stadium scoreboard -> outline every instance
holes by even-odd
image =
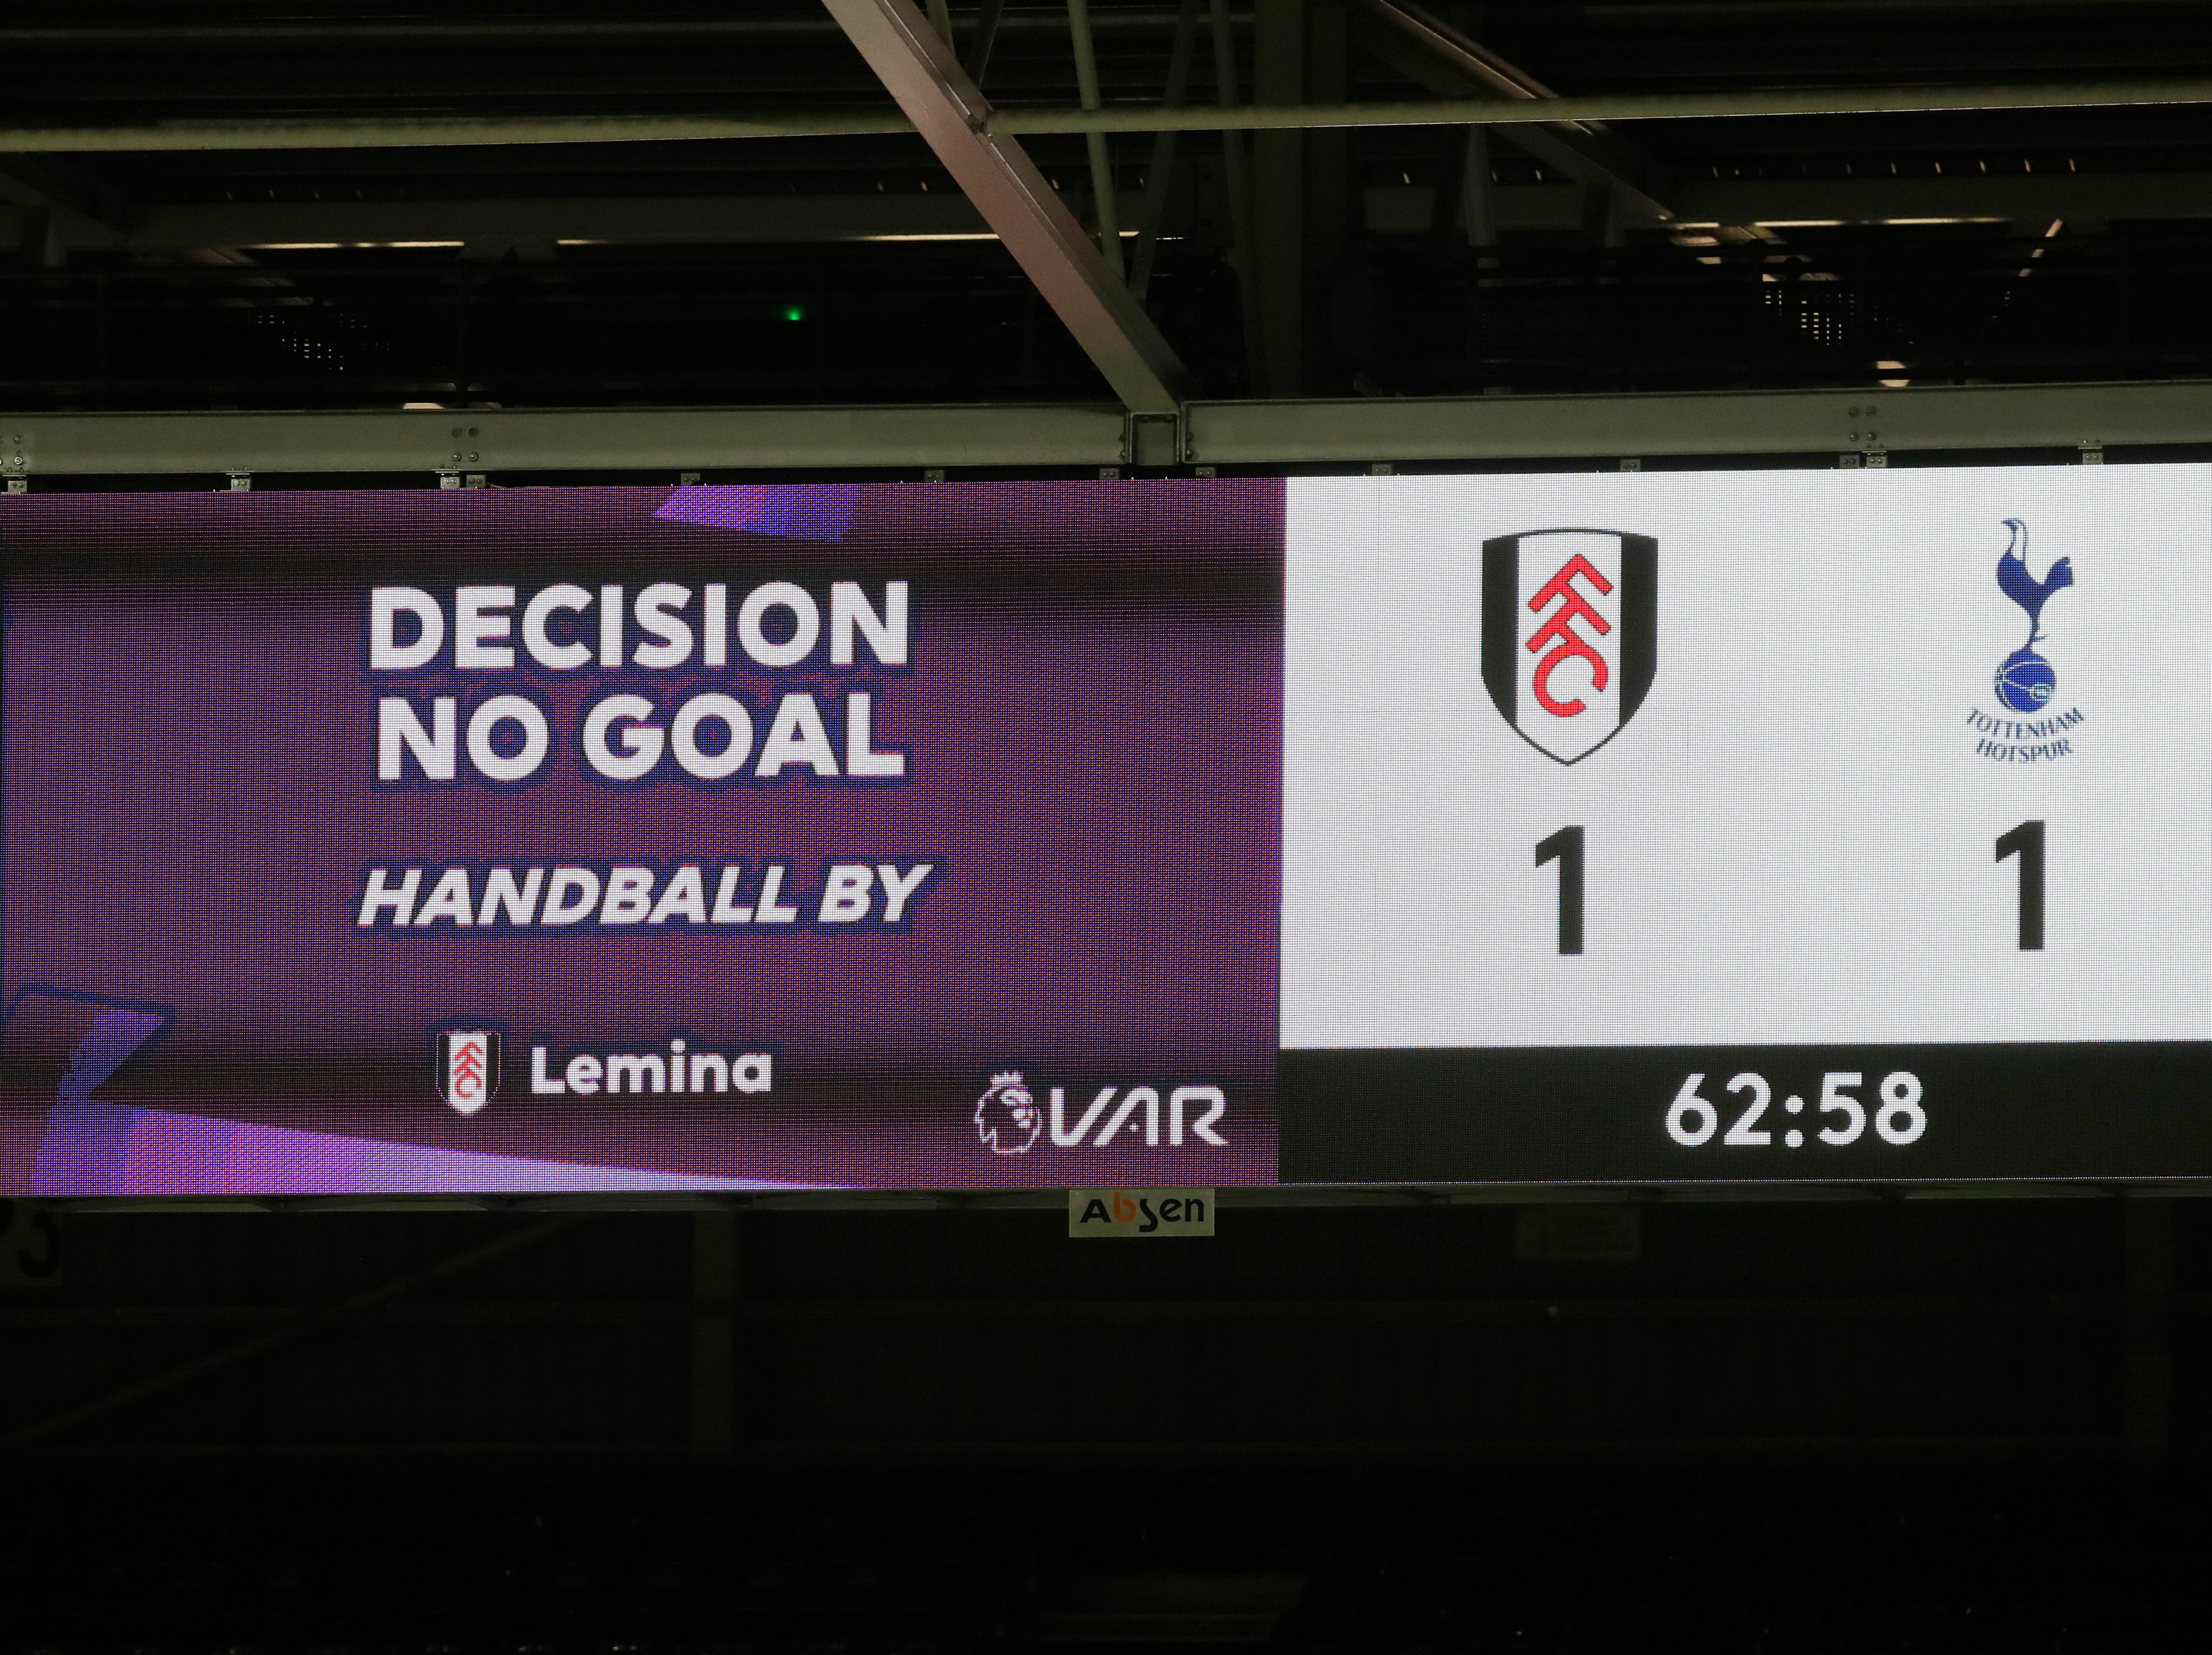
[[[1400,1103],[1424,1116],[1436,1161],[1563,1177],[1756,1167],[1764,1176],[1968,1176],[2094,1167],[2168,1090],[2145,1080],[2212,1031],[2212,786],[2205,753],[2212,501],[2202,467],[2118,466],[1425,478],[1291,489],[1287,526],[1283,1045],[1297,1051],[1399,1054]],[[1393,1071],[1340,1056],[1313,1066],[1340,1084]],[[2168,1100],[2176,1145],[2195,1140],[2194,1098]],[[1500,1110],[1438,1106],[1444,1095],[1510,1099]]]
[[[2166,1178],[2212,1175],[2212,467],[2122,465],[1175,480],[14,496],[0,506],[6,581],[0,1194],[1835,1179]]]

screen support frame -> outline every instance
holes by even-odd
[[[1175,413],[1133,416],[1114,405],[1057,404],[597,410],[477,408],[284,411],[0,413],[0,474],[9,486],[124,478],[141,486],[205,486],[207,478],[313,478],[319,486],[406,480],[459,488],[477,478],[698,480],[695,474],[1089,472],[1339,470],[1381,472],[1411,466],[1747,459],[1811,465],[1889,463],[1890,457],[2044,453],[2052,459],[2124,458],[2127,450],[2212,447],[2212,380],[2042,386],[1186,403]]]

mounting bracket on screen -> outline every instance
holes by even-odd
[[[1127,464],[1139,469],[1165,469],[1181,465],[1185,458],[1182,414],[1132,413],[1126,417],[1122,459]]]

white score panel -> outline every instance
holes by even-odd
[[[2187,1039],[2212,1035],[2212,466],[2077,466],[1301,479],[1288,484],[1282,1043],[1286,1049]],[[1562,828],[1582,828],[1582,952],[1561,948]],[[2022,946],[2023,868],[2033,851],[2042,823],[2042,946]],[[1642,699],[1633,699],[1636,541],[1647,542]],[[1486,560],[1491,569],[1492,636],[1519,732],[1483,673]],[[1534,693],[1536,671],[1554,654],[1547,711]],[[1593,746],[1574,718],[1620,725]]]

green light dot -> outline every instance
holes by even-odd
[[[787,321],[796,322],[803,320],[805,315],[805,308],[801,305],[793,304],[785,307],[782,314]]]

